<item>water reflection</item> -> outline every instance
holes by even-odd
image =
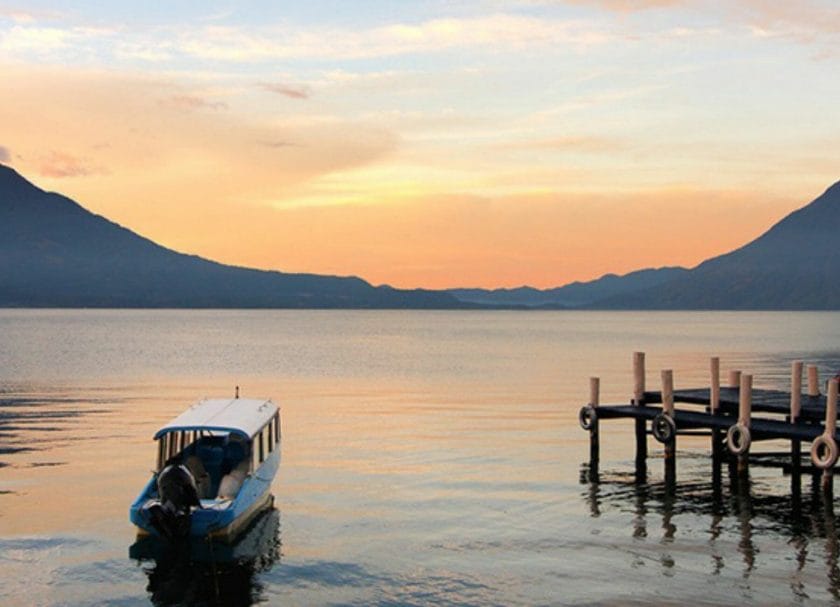
[[[258,576],[280,562],[281,557],[280,520],[279,511],[271,509],[259,517],[235,544],[229,545],[216,542],[196,541],[174,544],[152,537],[142,538],[129,548],[129,556],[141,564],[148,579],[147,589],[152,603],[157,606],[194,605],[248,606],[264,601],[264,586]]]
[[[627,513],[631,518],[630,537],[639,542],[656,541],[656,557],[662,566],[661,575],[670,577],[681,558],[686,566],[695,566],[697,555],[686,549],[702,520],[708,518],[708,538],[705,548],[710,558],[710,575],[722,575],[725,569],[735,568],[744,584],[743,589],[749,595],[751,576],[762,567],[760,544],[787,545],[791,553],[772,556],[795,564],[790,573],[789,587],[794,600],[800,602],[809,597],[806,588],[806,569],[824,568],[824,589],[836,600],[840,599],[840,542],[832,495],[821,490],[818,476],[805,475],[805,480],[811,479],[809,491],[786,494],[767,493],[768,488],[732,468],[727,476],[720,473],[721,464],[714,465],[708,481],[697,480],[697,475],[674,484],[662,480],[639,483],[637,474],[603,470],[599,476],[591,476],[588,462],[581,465],[580,481],[585,488],[581,495],[588,505],[591,517],[602,517],[609,512]],[[682,527],[683,546],[673,544]],[[635,550],[630,557],[636,562],[641,555]],[[802,479],[791,480],[791,486],[799,487]],[[657,521],[661,531],[653,533]],[[674,555],[668,551],[670,547],[678,550]]]

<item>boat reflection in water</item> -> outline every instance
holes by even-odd
[[[201,604],[241,606],[251,605],[262,600],[263,587],[257,576],[281,561],[280,515],[278,510],[272,508],[259,516],[234,544],[195,539],[173,542],[153,536],[143,537],[130,547],[129,556],[143,566],[149,582],[147,588],[152,604],[160,606]]]

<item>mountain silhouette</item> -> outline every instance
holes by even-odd
[[[840,234],[840,181],[805,207],[791,213],[758,238],[734,251],[708,260],[683,275],[660,285],[621,296],[608,298],[596,303],[592,307],[616,309],[721,309],[744,310],[817,310],[840,309],[840,248],[837,241]]]
[[[404,308],[455,309],[488,307],[517,308],[797,310],[840,309],[840,248],[835,242],[840,231],[840,181],[813,202],[785,217],[760,237],[737,250],[705,261],[691,270],[675,267],[642,270],[622,276],[609,274],[593,281],[544,290],[527,287],[504,289],[399,290],[386,286],[375,287],[360,278],[264,271],[227,265],[170,250],[87,210],[69,198],[37,188],[11,168],[0,164],[0,307],[325,308]]]
[[[665,267],[639,270],[623,275],[607,274],[595,280],[584,282],[573,282],[561,287],[541,290],[526,286],[510,289],[450,289],[447,291],[462,301],[491,306],[522,306],[536,308],[561,308],[582,307],[612,297],[621,296],[664,283],[687,273],[687,269],[679,267]]]
[[[423,290],[400,290],[385,286],[375,287],[360,278],[274,272],[231,266],[170,250],[83,208],[67,197],[39,189],[8,166],[0,165],[0,306],[31,307],[161,307],[236,308],[469,308],[447,293]]]

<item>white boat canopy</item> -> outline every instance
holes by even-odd
[[[203,430],[238,434],[249,440],[277,413],[279,407],[270,400],[246,399],[205,399],[198,402],[157,431],[154,438],[158,439],[169,432]]]

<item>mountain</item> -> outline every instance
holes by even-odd
[[[7,166],[0,165],[0,307],[126,307],[273,308],[470,308],[447,293],[422,290],[400,290],[385,286],[375,287],[359,278],[284,273],[229,266],[191,255],[182,254],[161,246],[100,216],[91,213],[69,198],[41,190]]]
[[[511,289],[450,289],[447,291],[461,301],[483,305],[502,306],[521,306],[537,308],[556,307],[580,307],[613,297],[619,297],[668,282],[689,273],[687,269],[679,267],[665,267],[656,269],[643,269],[620,276],[613,274],[607,274],[596,280],[585,282],[574,282],[564,286],[545,290],[539,290],[528,286]]]
[[[615,309],[683,309],[786,310],[815,310],[840,309],[840,198],[840,181],[809,204],[785,217],[757,239],[734,251],[708,260],[683,275],[663,284],[627,295],[612,297],[596,303],[592,307]]]

